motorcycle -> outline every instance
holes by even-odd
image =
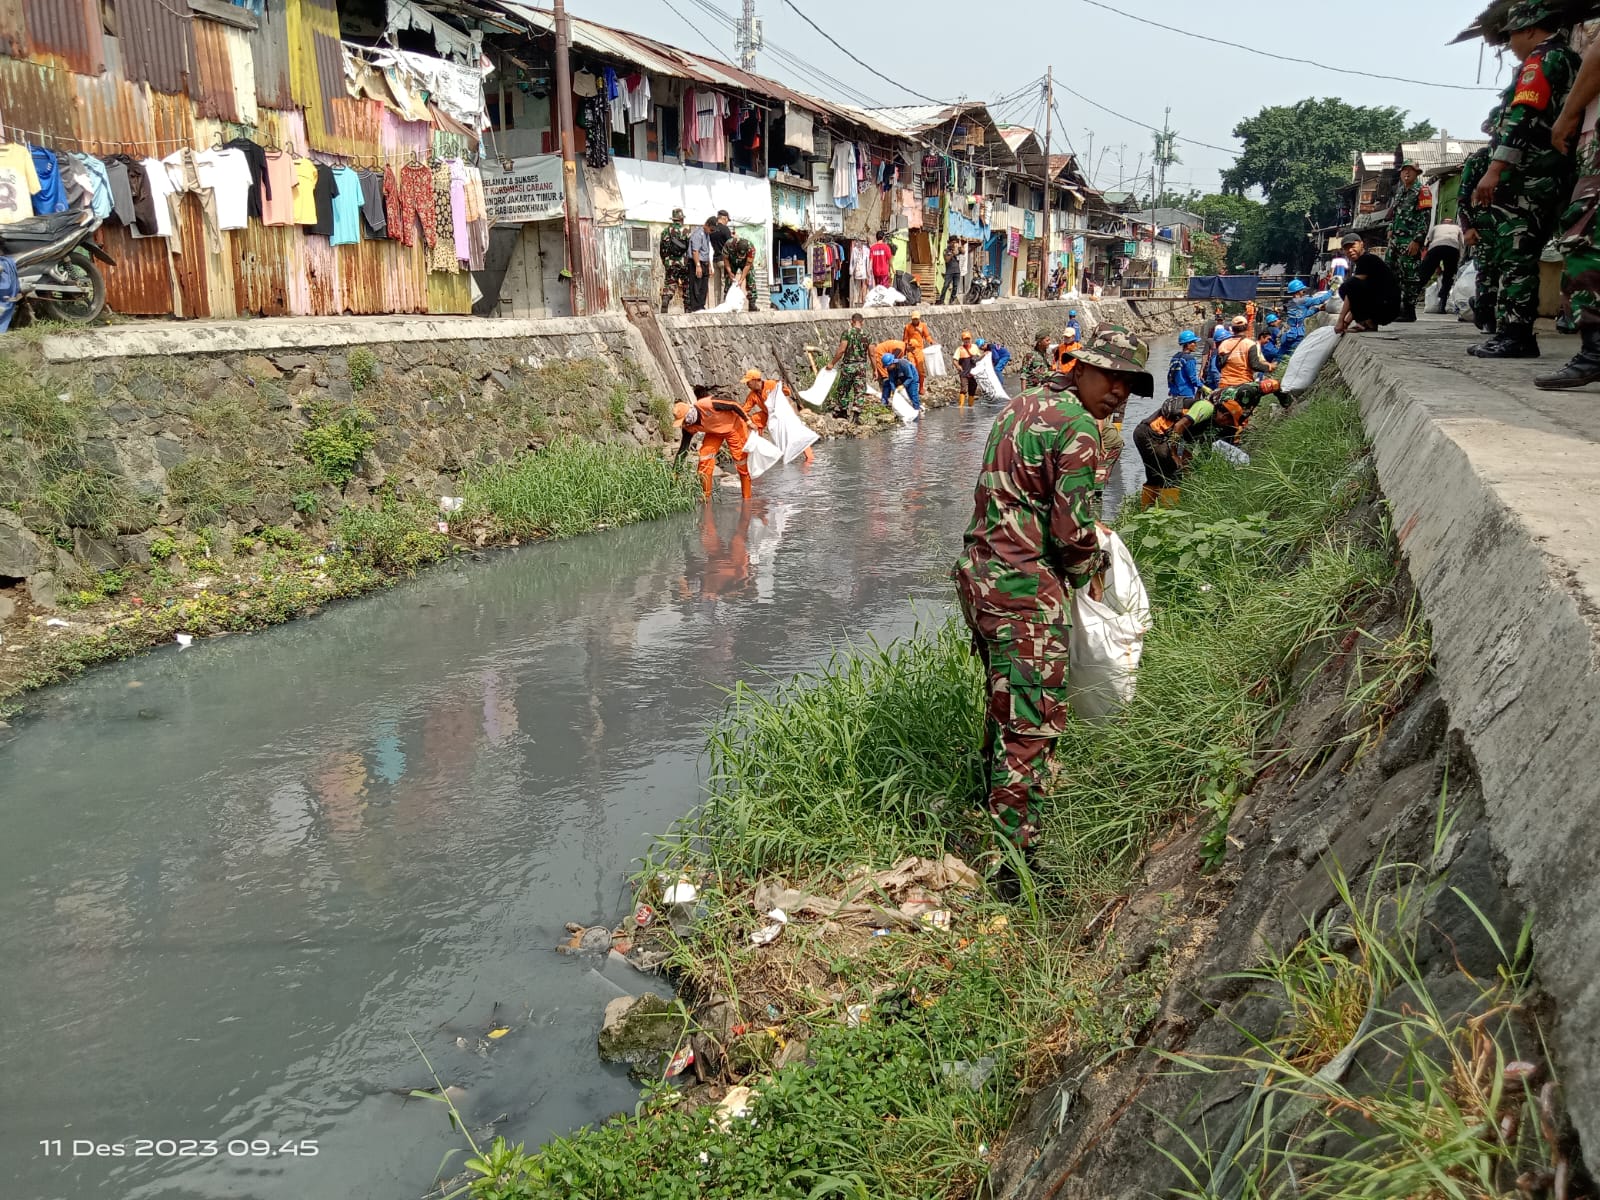
[[[69,212],[39,216],[0,226],[0,252],[14,259],[20,288],[18,301],[32,301],[45,316],[73,324],[90,324],[105,310],[106,284],[95,260],[114,265],[115,260],[90,238],[102,221],[87,210],[74,210]]]
[[[997,298],[1000,284],[999,277],[985,274],[975,277],[970,284],[965,300],[965,304],[972,305],[988,300]]]

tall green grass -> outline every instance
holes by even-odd
[[[700,485],[693,474],[648,450],[603,442],[564,438],[513,463],[482,468],[464,477],[465,517],[489,523],[499,535],[510,537],[565,537],[608,526],[653,519],[692,508],[700,501]]]

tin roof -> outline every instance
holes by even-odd
[[[853,124],[887,136],[904,136],[904,131],[890,122],[875,117],[876,110],[867,111],[855,109],[800,92],[766,76],[745,71],[727,62],[568,14],[568,21],[572,44],[591,53],[632,64],[658,75],[679,78],[721,89],[739,91],[793,104],[828,118]],[[490,0],[497,7],[539,33],[554,33],[554,12],[515,0]]]

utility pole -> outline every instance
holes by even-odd
[[[1094,186],[1095,165],[1093,148],[1094,144],[1094,129],[1086,129],[1088,136],[1088,150],[1085,165],[1088,173],[1087,178],[1090,185]]]
[[[1053,99],[1053,66],[1047,66],[1045,86],[1045,132],[1043,152],[1044,197],[1043,201],[1044,245],[1041,257],[1041,276],[1038,293],[1040,300],[1045,299],[1052,273],[1052,263],[1053,231],[1051,227],[1052,209],[1052,182],[1050,166],[1051,151]]]
[[[755,0],[743,0],[742,14],[736,30],[736,44],[741,68],[746,71],[754,71],[756,64],[756,52],[764,47],[762,24],[756,15]]]
[[[580,246],[578,222],[578,191],[570,53],[570,32],[564,0],[553,0],[555,49],[554,68],[556,76],[558,135],[561,155],[564,199],[564,228],[572,315],[578,315]]]

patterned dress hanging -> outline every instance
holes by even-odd
[[[432,182],[434,218],[437,241],[432,246],[430,256],[430,270],[454,274],[459,272],[459,263],[455,247],[454,226],[451,202],[451,172],[448,165],[442,163],[434,169]]]

